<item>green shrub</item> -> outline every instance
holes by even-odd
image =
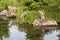
[[[40,16],[38,12],[39,11],[31,11],[25,18],[20,21],[22,23],[27,23],[32,24],[32,23],[35,19],[40,17]]]

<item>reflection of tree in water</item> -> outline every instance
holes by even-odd
[[[28,31],[26,37],[27,35],[27,39],[34,40],[42,40],[41,35],[42,37],[42,33],[41,29],[36,29],[31,25],[27,25],[27,27],[26,27]]]
[[[47,33],[52,31],[49,29],[47,30],[39,28],[41,29],[37,29],[33,27],[33,26],[29,24],[24,24],[26,25],[22,24],[24,25],[20,25],[20,28],[27,33],[26,37],[28,38],[26,39],[33,40],[43,40],[43,38],[46,32]]]
[[[8,37],[9,36],[8,31],[8,21],[6,20],[4,20],[0,18],[0,40],[3,40],[3,36],[6,37]]]
[[[60,34],[57,35],[57,36],[59,39],[57,40],[60,40]]]
[[[60,30],[60,25],[59,23],[56,29],[58,30],[56,31]]]
[[[57,32],[59,30],[60,32],[60,23],[57,27]],[[59,39],[57,40],[60,40],[60,34],[57,35],[57,36]]]

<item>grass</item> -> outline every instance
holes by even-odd
[[[0,3],[0,7],[4,7],[6,5],[12,5],[16,3],[16,0],[1,0]]]
[[[57,21],[58,22],[60,22],[60,12],[53,12],[45,11],[46,13],[45,12],[45,17],[49,19],[53,19]]]
[[[30,11],[32,12],[28,13],[27,17],[26,15],[24,19],[20,20],[20,23],[27,23],[32,24],[32,23],[35,19],[40,17],[39,13],[36,11]]]

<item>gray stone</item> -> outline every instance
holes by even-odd
[[[5,16],[9,13],[8,12],[7,10],[3,10],[0,14],[0,16]]]
[[[35,19],[33,23],[32,22],[33,26],[41,26],[41,24],[40,19]]]
[[[7,15],[7,17],[12,18],[16,18],[16,14],[17,8],[13,6],[8,6],[9,11],[9,15]]]
[[[54,25],[58,25],[56,21],[55,20],[51,20],[47,19],[46,22],[44,19],[43,21],[40,19],[35,19],[33,23],[32,22],[33,26],[47,26]]]
[[[8,6],[9,12],[12,13],[14,12],[15,14],[17,10],[17,8],[13,6],[12,8],[12,6]]]
[[[43,20],[42,24],[43,26],[48,25],[58,25],[56,21],[54,20],[50,20],[48,19],[44,22]]]
[[[43,10],[39,10],[39,13],[42,20],[46,19],[45,18],[45,15],[44,17],[45,13]]]
[[[30,11],[25,11],[21,14],[20,19],[24,19],[24,18],[28,13]]]
[[[46,19],[44,15],[45,14],[44,11],[40,10],[39,9],[39,13],[41,17],[42,18],[36,19],[34,20],[32,24],[34,25],[32,26],[47,26],[54,25],[58,25],[56,21],[51,19]]]

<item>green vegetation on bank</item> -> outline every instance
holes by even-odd
[[[60,14],[60,2],[59,4],[60,1],[58,0],[20,0],[20,2],[22,5],[23,6],[19,8],[22,8],[20,10],[22,11],[19,11],[20,13],[26,10],[28,10],[32,13],[30,14],[28,14],[25,18],[25,19],[21,21],[22,23],[22,21],[26,23],[26,22],[31,23],[35,20],[33,19],[36,19],[36,17],[34,17],[37,13],[38,15],[38,10],[44,10],[45,12],[45,17],[49,19],[53,19],[57,21],[58,22],[60,22],[60,16],[59,18]],[[32,12],[30,11],[34,11],[34,13]],[[39,15],[36,16],[39,17]],[[18,12],[18,14],[19,14],[19,13]],[[32,16],[32,14],[33,14],[33,15]]]
[[[40,18],[40,16],[38,12],[36,11],[30,11],[32,12],[28,13],[28,15],[24,16],[26,17],[19,22],[22,23],[27,23],[32,24],[32,23],[36,18]]]
[[[15,5],[15,7],[18,3],[19,5],[17,7],[17,18],[25,11],[30,11],[30,12],[24,19],[20,20],[18,20],[22,23],[30,23],[30,24],[35,20],[33,19],[39,18],[40,14],[39,16],[38,10],[44,10],[45,12],[45,17],[48,17],[46,18],[57,20],[55,21],[60,22],[60,0],[0,0],[0,7],[6,7],[5,8],[10,5]],[[2,8],[0,8],[0,9],[1,9]]]

